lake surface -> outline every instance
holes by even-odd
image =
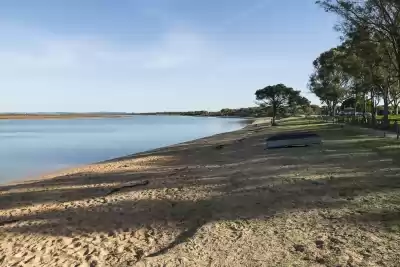
[[[29,178],[61,169],[73,167],[131,154],[208,136],[214,134],[236,130],[244,126],[245,122],[241,119],[196,117],[164,116],[134,116],[119,118],[91,118],[69,119],[29,120],[0,120],[0,183]]]

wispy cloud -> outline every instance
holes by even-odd
[[[162,34],[152,42],[148,43],[133,42],[129,45],[121,45],[115,42],[98,37],[60,36],[39,32],[35,35],[25,34],[23,29],[19,28],[18,32],[19,38],[26,35],[26,39],[18,40],[18,46],[11,45],[0,45],[0,62],[2,62],[2,68],[7,74],[14,73],[21,77],[27,72],[44,72],[51,73],[59,71],[81,71],[88,68],[103,68],[113,70],[124,68],[134,69],[151,70],[186,67],[201,63],[211,49],[208,45],[205,37],[190,31],[177,29],[172,29]],[[0,27],[0,33],[5,39],[10,32]],[[26,33],[31,33],[33,29],[26,29]]]
[[[253,15],[258,12],[263,11],[263,9],[267,7],[267,5],[271,4],[271,0],[257,0],[257,2],[253,4],[251,4],[246,8],[234,15],[233,15],[221,23],[221,25],[214,30],[219,31],[224,31],[226,27],[227,27],[245,20],[249,17]]]
[[[197,64],[206,58],[211,51],[210,47],[207,46],[207,42],[204,37],[198,34],[177,30],[179,31],[172,31],[166,34],[162,39],[159,45],[155,46],[148,52],[149,54],[145,58],[143,64],[146,68],[156,69],[161,68],[172,68],[181,67],[186,65]]]

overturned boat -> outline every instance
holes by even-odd
[[[318,134],[310,132],[291,132],[287,133],[281,133],[271,136],[270,137],[266,139],[266,149],[277,148],[294,147],[298,146],[302,146],[321,145],[322,143],[322,139]]]

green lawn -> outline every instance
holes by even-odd
[[[389,115],[389,119],[392,120],[399,120],[400,122],[400,115]],[[377,116],[377,119],[383,119],[383,117],[384,116],[381,115]]]

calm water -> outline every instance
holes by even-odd
[[[60,169],[72,167],[122,156],[207,136],[213,134],[235,130],[244,126],[244,121],[237,119],[205,118],[170,116],[135,116],[126,118],[108,118],[57,120],[0,120],[0,183],[35,176]]]

